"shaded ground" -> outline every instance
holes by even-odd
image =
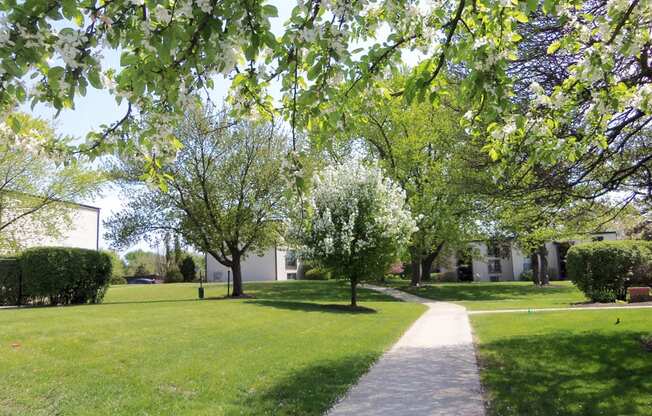
[[[518,309],[568,307],[575,303],[587,301],[585,297],[571,282],[563,281],[556,281],[545,287],[538,287],[529,282],[485,282],[463,283],[443,283],[427,284],[417,288],[410,287],[408,281],[392,281],[390,285],[422,297],[459,304],[471,310]]]
[[[549,312],[537,314],[519,313],[492,315],[473,315],[471,319],[478,343],[483,384],[487,392],[491,415],[511,416],[592,415],[649,415],[652,408],[652,353],[644,351],[639,338],[652,332],[652,310],[640,309],[560,312]]]
[[[267,284],[245,284],[245,289],[257,298],[240,300],[197,301],[197,284],[127,286],[110,288],[104,305],[0,310],[0,415],[92,414],[97,415],[132,414],[217,415],[318,415],[327,410],[403,332],[426,309],[421,305],[403,303],[367,290],[360,290],[360,303],[369,310],[353,311],[343,306],[348,302],[348,286],[334,282],[290,282]],[[221,285],[210,285],[206,291],[207,297],[222,297],[227,289]]]

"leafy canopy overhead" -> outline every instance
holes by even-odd
[[[222,75],[231,81],[230,103],[237,109],[268,118],[280,111],[292,125],[292,129],[337,128],[346,123],[341,104],[362,90],[379,87],[374,83],[410,52],[419,61],[401,87],[384,93],[437,103],[450,90],[449,82],[441,75],[448,68],[460,73],[462,95],[473,104],[465,116],[468,129],[481,137],[489,136],[485,150],[495,159],[507,156],[524,146],[531,146],[533,160],[575,159],[591,145],[607,148],[613,136],[640,133],[636,129],[652,112],[651,20],[652,2],[637,0],[469,0],[421,2],[406,0],[366,1],[298,0],[279,37],[270,30],[278,9],[264,1],[212,0],[1,0],[0,5],[0,104],[5,109],[23,101],[50,103],[57,109],[72,108],[76,98],[90,87],[107,90],[127,106],[120,119],[91,133],[84,149],[98,153],[118,147],[153,158],[161,146],[169,146],[171,133],[152,122],[144,129],[146,140],[128,140],[143,115],[157,114],[163,122],[182,112],[195,96]],[[520,78],[513,66],[535,59],[523,51],[533,38],[544,55],[560,57],[555,82],[536,82],[533,73]],[[108,48],[121,52],[120,68],[110,68],[102,55]],[[280,84],[280,106],[275,106],[268,90],[273,82]],[[535,36],[531,33],[552,22],[554,36]],[[517,99],[517,92],[528,99],[524,102]],[[10,125],[19,122],[9,116]]]

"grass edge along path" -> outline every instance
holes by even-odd
[[[475,338],[482,382],[488,405],[488,414],[492,416],[551,416],[558,415],[591,416],[596,415],[613,416],[620,415],[641,416],[648,415],[652,406],[652,354],[644,349],[640,340],[651,333],[652,313],[646,309],[579,310],[573,313],[562,311],[539,313],[479,314],[470,316]]]
[[[484,282],[462,283],[428,283],[418,287],[411,287],[408,281],[394,280],[386,283],[388,286],[396,288],[418,296],[438,301],[451,302],[465,307],[468,311],[483,310],[560,308],[569,307],[573,304],[587,301],[586,297],[569,281],[553,281],[549,286],[538,287],[530,282]]]

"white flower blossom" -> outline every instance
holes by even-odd
[[[343,165],[328,167],[313,178],[314,188],[308,201],[312,213],[309,230],[296,231],[305,243],[302,249],[302,255],[309,258],[330,259],[335,262],[358,261],[353,259],[364,259],[367,252],[371,255],[391,258],[397,249],[405,245],[417,227],[405,202],[405,193],[398,185],[383,176],[382,170],[375,166],[367,167],[354,160]],[[388,250],[388,253],[378,253],[378,249]],[[373,262],[378,259],[369,258],[365,261]]]
[[[172,18],[172,17],[168,9],[159,4],[158,4],[154,10],[154,14],[157,20],[162,23],[166,24],[170,22]]]
[[[54,47],[55,51],[59,54],[64,63],[71,68],[75,69],[84,66],[77,59],[80,49],[88,40],[87,36],[79,32],[65,31],[59,34],[59,35]]]
[[[195,0],[198,7],[205,13],[211,13],[212,11],[212,6],[210,0]]]

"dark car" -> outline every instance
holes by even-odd
[[[155,279],[140,277],[142,278],[135,278],[127,279],[129,285],[130,284],[154,284],[156,283]]]

